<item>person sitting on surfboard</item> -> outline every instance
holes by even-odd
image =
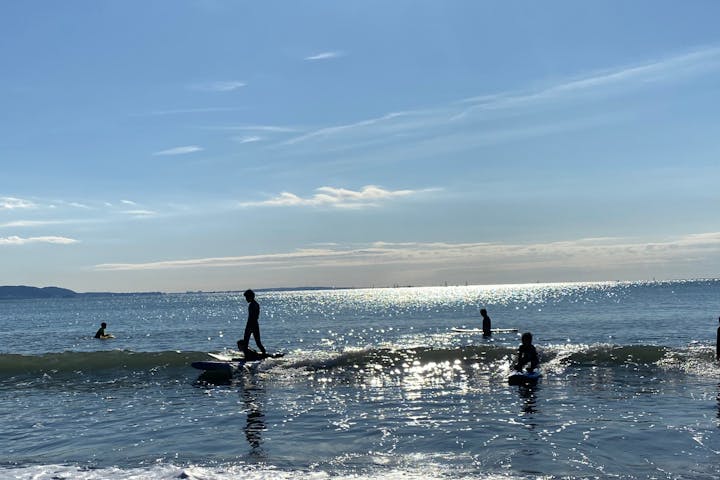
[[[262,354],[267,355],[266,351],[261,342],[260,335],[259,319],[260,313],[260,307],[258,303],[255,299],[255,294],[251,289],[247,289],[243,294],[248,304],[248,317],[244,333],[243,341],[246,346],[248,346],[251,335],[254,337],[256,345],[260,350]],[[238,341],[238,345],[240,345],[240,341]]]
[[[106,334],[105,329],[107,328],[107,324],[104,322],[102,322],[100,327],[97,331],[94,338],[98,339],[102,339],[113,338],[113,336],[109,334]]]
[[[524,366],[529,363],[528,372],[533,372],[535,368],[537,368],[539,364],[539,357],[536,349],[532,344],[532,335],[529,331],[522,334],[521,339],[522,343],[519,347],[518,352],[518,359],[517,364],[513,367],[517,371],[521,371]]]
[[[484,308],[480,310],[480,313],[483,319],[482,324],[483,336],[491,336],[492,332],[491,331],[491,320],[487,313],[487,310]]]

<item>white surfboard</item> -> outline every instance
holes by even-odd
[[[457,333],[483,333],[483,330],[478,328],[462,328],[454,327],[450,330]],[[491,333],[495,334],[496,333],[500,334],[503,333],[516,333],[520,331],[515,328],[495,328],[491,329]]]
[[[224,362],[229,362],[233,361],[233,358],[242,358],[238,355],[239,356],[232,356],[227,353],[231,353],[232,352],[217,353],[213,353],[211,352],[207,354],[213,358],[219,361]]]

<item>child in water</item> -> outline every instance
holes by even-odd
[[[519,347],[518,352],[518,359],[517,364],[513,367],[517,371],[521,371],[524,366],[529,363],[528,372],[532,372],[539,366],[539,357],[536,349],[532,344],[532,335],[529,331],[522,334],[521,339],[522,343]]]
[[[96,340],[97,339],[103,339],[114,338],[111,334],[107,334],[105,331],[106,327],[107,329],[107,324],[104,322],[102,322],[100,327],[97,331],[95,335]]]

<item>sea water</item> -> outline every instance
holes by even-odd
[[[192,361],[210,359],[206,354],[232,348],[243,331],[248,307],[240,293],[80,296],[74,298],[0,301],[0,478],[67,479],[173,479],[278,479],[637,478],[718,478],[720,474],[720,369],[715,359],[714,343],[720,308],[720,280],[640,283],[549,284],[341,290],[260,291],[262,341],[268,350],[287,354],[227,377],[209,377],[190,367]],[[520,341],[518,333],[491,336],[454,333],[452,327],[480,328],[479,308],[487,308],[495,327],[531,331],[541,356],[544,378],[535,386],[509,386],[506,380]],[[116,339],[96,340],[92,336],[102,321]]]

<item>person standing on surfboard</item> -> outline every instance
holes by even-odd
[[[532,344],[532,335],[529,331],[522,334],[521,339],[522,343],[519,347],[518,352],[518,361],[514,368],[517,371],[521,371],[524,366],[529,363],[528,372],[533,372],[535,368],[537,368],[539,364],[539,357],[536,349]]]
[[[260,335],[259,319],[260,313],[260,307],[258,303],[255,299],[255,294],[250,288],[244,292],[244,296],[249,305],[248,306],[248,317],[242,341],[238,341],[238,348],[243,351],[242,343],[245,349],[246,347],[247,349],[251,334],[254,338],[256,344],[263,356],[268,356],[265,349],[261,342]]]
[[[487,313],[487,310],[484,308],[480,310],[480,313],[482,317],[482,326],[483,336],[487,337],[491,336],[491,320]]]

